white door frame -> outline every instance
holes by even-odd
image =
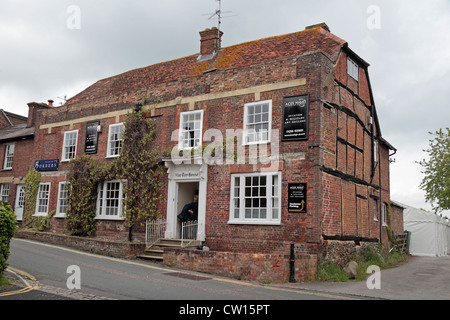
[[[20,191],[22,187],[25,188],[25,185],[23,184],[18,184],[16,190],[16,194],[15,207],[14,211],[17,217],[18,222],[23,220],[24,207],[24,204],[22,205],[20,205]],[[24,203],[25,197],[25,190],[23,190],[23,200],[22,198],[23,203]]]
[[[165,238],[172,239],[177,238],[177,216],[179,212],[177,212],[178,187],[178,183],[187,182],[199,182],[198,217],[197,240],[205,241],[206,237],[205,231],[206,211],[207,179],[207,164],[203,163],[197,164],[175,164],[170,160],[164,159],[166,167],[168,168],[168,187],[167,210],[167,214],[166,218],[167,224],[165,235]]]

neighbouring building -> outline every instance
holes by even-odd
[[[177,216],[183,206],[198,192],[198,223],[194,237],[211,250],[200,253],[190,252],[202,266],[190,266],[199,270],[219,268],[218,256],[231,253],[228,263],[237,263],[237,254],[244,254],[247,259],[267,258],[273,269],[279,256],[288,255],[293,241],[296,255],[316,258],[327,253],[329,243],[351,243],[378,242],[387,243],[388,206],[390,202],[389,169],[389,156],[397,150],[382,137],[368,72],[369,64],[349,48],[348,43],[331,33],[327,25],[323,23],[307,27],[304,31],[252,41],[222,48],[221,43],[222,32],[215,28],[200,31],[200,53],[134,70],[99,81],[70,99],[61,107],[32,103],[28,121],[34,125],[34,143],[32,165],[37,161],[44,167],[35,215],[47,215],[54,210],[51,226],[51,232],[64,233],[67,189],[66,176],[69,159],[87,154],[103,164],[119,156],[125,119],[139,101],[145,101],[143,110],[156,124],[156,144],[161,154],[168,150],[200,150],[199,156],[186,158],[184,162],[166,155],[160,159],[167,173],[164,178],[160,210],[167,224],[163,237],[171,239],[180,238],[181,224]],[[126,240],[129,233],[122,220],[123,181],[105,181],[98,186],[96,237],[113,240]],[[207,151],[212,140],[226,146],[232,157],[212,156],[213,163],[200,151]],[[134,239],[144,241],[145,232],[145,228],[134,230]],[[185,263],[174,255],[167,256],[167,260],[179,265]],[[187,252],[168,250],[182,256]]]
[[[14,210],[19,221],[22,221],[25,197],[25,177],[28,171],[32,166],[34,143],[35,128],[28,122],[28,118],[12,113],[0,109],[0,164],[1,168],[0,173],[0,200],[8,202]]]

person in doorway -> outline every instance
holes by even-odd
[[[182,211],[178,216],[178,218],[182,221],[180,222],[192,221],[196,221],[198,218],[198,193],[196,192],[193,199],[193,202],[187,204],[183,207]]]
[[[198,194],[195,194],[194,197],[193,201],[187,211],[188,211],[189,215],[188,216],[188,221],[194,221],[198,220]]]

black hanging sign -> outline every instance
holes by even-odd
[[[91,121],[93,122],[88,122],[86,128],[85,151],[86,154],[96,154],[97,152],[98,140],[98,126],[100,125],[100,121]]]
[[[288,191],[288,212],[297,213],[306,213],[307,201],[306,197],[307,191],[307,183],[289,183],[288,186],[289,190]]]
[[[309,105],[309,95],[300,95],[302,96],[289,97],[283,99],[283,112],[282,135],[282,141],[307,140],[308,138]]]

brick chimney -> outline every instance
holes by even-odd
[[[212,55],[216,52],[221,48],[221,38],[223,34],[223,32],[219,31],[218,28],[214,27],[213,28],[204,30],[200,32],[201,40],[201,50],[200,52],[201,56],[205,56]]]

